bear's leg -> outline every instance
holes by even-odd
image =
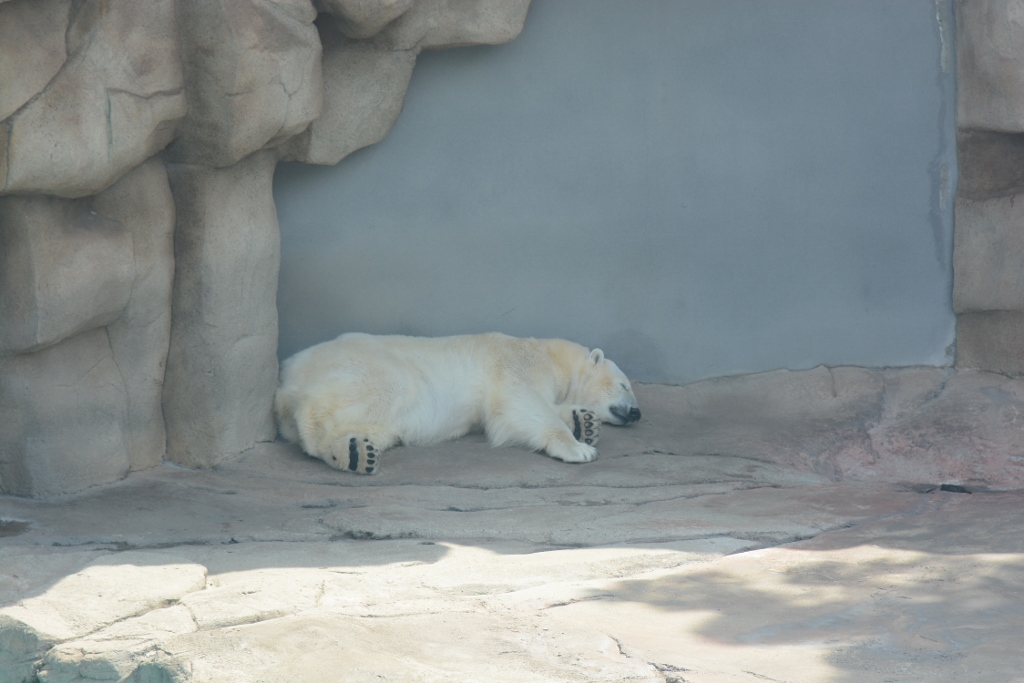
[[[593,446],[577,440],[554,406],[550,406],[538,397],[518,397],[513,400],[501,400],[491,403],[485,417],[485,430],[492,446],[523,445],[534,450],[543,451],[553,458],[573,463],[590,462],[596,459],[597,451]]]
[[[374,474],[380,466],[380,454],[399,442],[399,436],[377,425],[339,424],[334,416],[303,406],[296,414],[300,445],[307,454],[322,460],[336,469],[362,474]]]
[[[572,432],[576,440],[587,445],[596,446],[600,437],[600,421],[591,410],[578,405],[562,404],[557,407],[559,416]]]

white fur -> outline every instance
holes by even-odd
[[[424,445],[456,438],[481,427],[493,446],[520,445],[571,463],[594,461],[598,451],[572,436],[573,410],[587,409],[600,420],[621,425],[621,410],[638,407],[627,377],[602,353],[565,340],[519,339],[496,333],[438,338],[380,336],[352,333],[301,351],[283,363],[275,404],[281,435],[300,444],[306,452],[331,464],[331,453],[344,454],[354,436],[372,443],[379,453],[397,444]],[[611,413],[614,406],[620,411],[620,417]]]

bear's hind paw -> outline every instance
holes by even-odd
[[[338,443],[339,448],[330,454],[328,464],[338,469],[360,474],[372,475],[376,472],[379,462],[379,451],[368,438],[352,436],[345,443],[344,439]]]
[[[573,435],[576,440],[587,445],[593,446],[597,444],[600,434],[600,422],[591,411],[584,409],[573,409],[572,414],[573,423],[572,428]]]

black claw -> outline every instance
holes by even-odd
[[[365,471],[366,471],[367,474],[372,474],[375,470],[375,468],[371,466],[372,467],[367,467]]]

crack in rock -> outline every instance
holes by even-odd
[[[791,683],[788,681],[784,681],[777,679],[752,671],[748,670],[744,670],[744,674],[745,673],[754,677],[760,680],[768,681],[772,683]]]
[[[574,598],[564,601],[550,604],[540,607],[541,611],[570,605],[585,602],[607,599],[613,599],[617,596],[611,593],[598,593],[589,596]],[[510,591],[514,593],[515,591]]]
[[[646,658],[636,653],[620,639],[608,634],[606,634],[617,646],[619,654],[624,658],[640,662],[651,668],[656,675],[665,683],[686,683],[685,679],[673,676],[667,675],[667,672],[684,671],[689,670],[669,665],[659,664],[650,661]]]

